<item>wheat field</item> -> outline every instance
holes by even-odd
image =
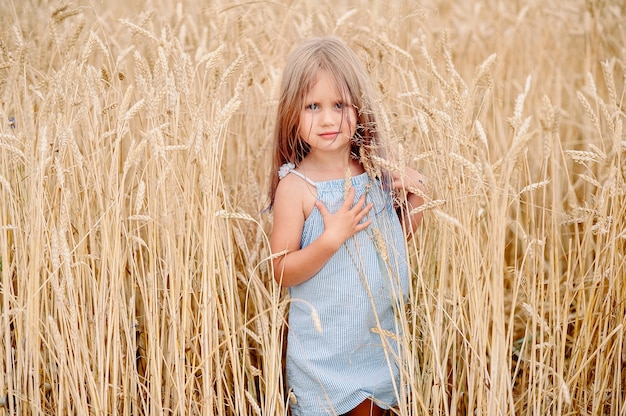
[[[413,275],[406,312],[402,317],[402,382],[397,415],[626,415],[626,136],[625,132],[626,0],[319,1],[0,0],[0,379],[0,415],[286,415],[288,398],[282,364],[288,297],[272,280],[268,238],[272,216],[267,211],[274,113],[282,67],[291,48],[310,35],[335,34],[346,40],[365,62],[385,112],[382,121],[400,163],[421,169],[430,179],[422,226],[408,244]]]

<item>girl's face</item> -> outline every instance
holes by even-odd
[[[356,112],[349,97],[343,96],[330,73],[324,70],[319,70],[316,75],[315,83],[305,97],[304,106],[300,111],[299,130],[300,137],[309,145],[311,152],[328,152],[345,151],[350,152],[350,141],[356,130]]]

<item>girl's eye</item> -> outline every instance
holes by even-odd
[[[335,104],[335,108],[338,109],[342,109],[344,106],[344,104],[340,102],[338,102]]]
[[[318,104],[314,103],[310,104],[306,107],[306,109],[313,110],[317,110],[319,108]]]

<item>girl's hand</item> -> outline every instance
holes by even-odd
[[[394,190],[398,191],[402,191],[406,192],[410,194],[418,194],[419,196],[423,196],[415,192],[415,190],[419,190],[423,194],[425,194],[426,188],[426,177],[417,171],[413,169],[409,168],[405,168],[405,170],[402,174],[394,171],[393,174],[393,186]]]
[[[414,169],[406,168],[403,173],[393,172],[393,187],[396,192],[404,193],[405,199],[405,204],[399,212],[401,221],[404,223],[407,236],[411,237],[422,220],[422,212],[415,212],[414,209],[419,207],[425,203],[424,198],[426,194],[426,177]]]
[[[316,201],[315,205],[321,213],[325,229],[323,235],[328,244],[337,249],[347,240],[352,236],[368,227],[373,220],[370,219],[360,222],[367,216],[373,205],[372,203],[365,205],[365,195],[362,195],[356,203],[352,206],[354,200],[355,190],[351,186],[342,205],[335,214],[331,214],[321,201]]]

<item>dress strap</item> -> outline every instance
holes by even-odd
[[[288,173],[292,173],[304,180],[311,185],[315,187],[317,187],[317,183],[310,179],[300,172],[296,171],[295,169],[295,165],[292,163],[286,163],[288,164],[283,164],[279,169],[278,175],[279,179],[283,179]]]
[[[290,170],[290,173],[292,173],[306,181],[308,183],[315,187],[317,187],[317,183],[310,179],[303,174],[299,172],[294,170]]]

